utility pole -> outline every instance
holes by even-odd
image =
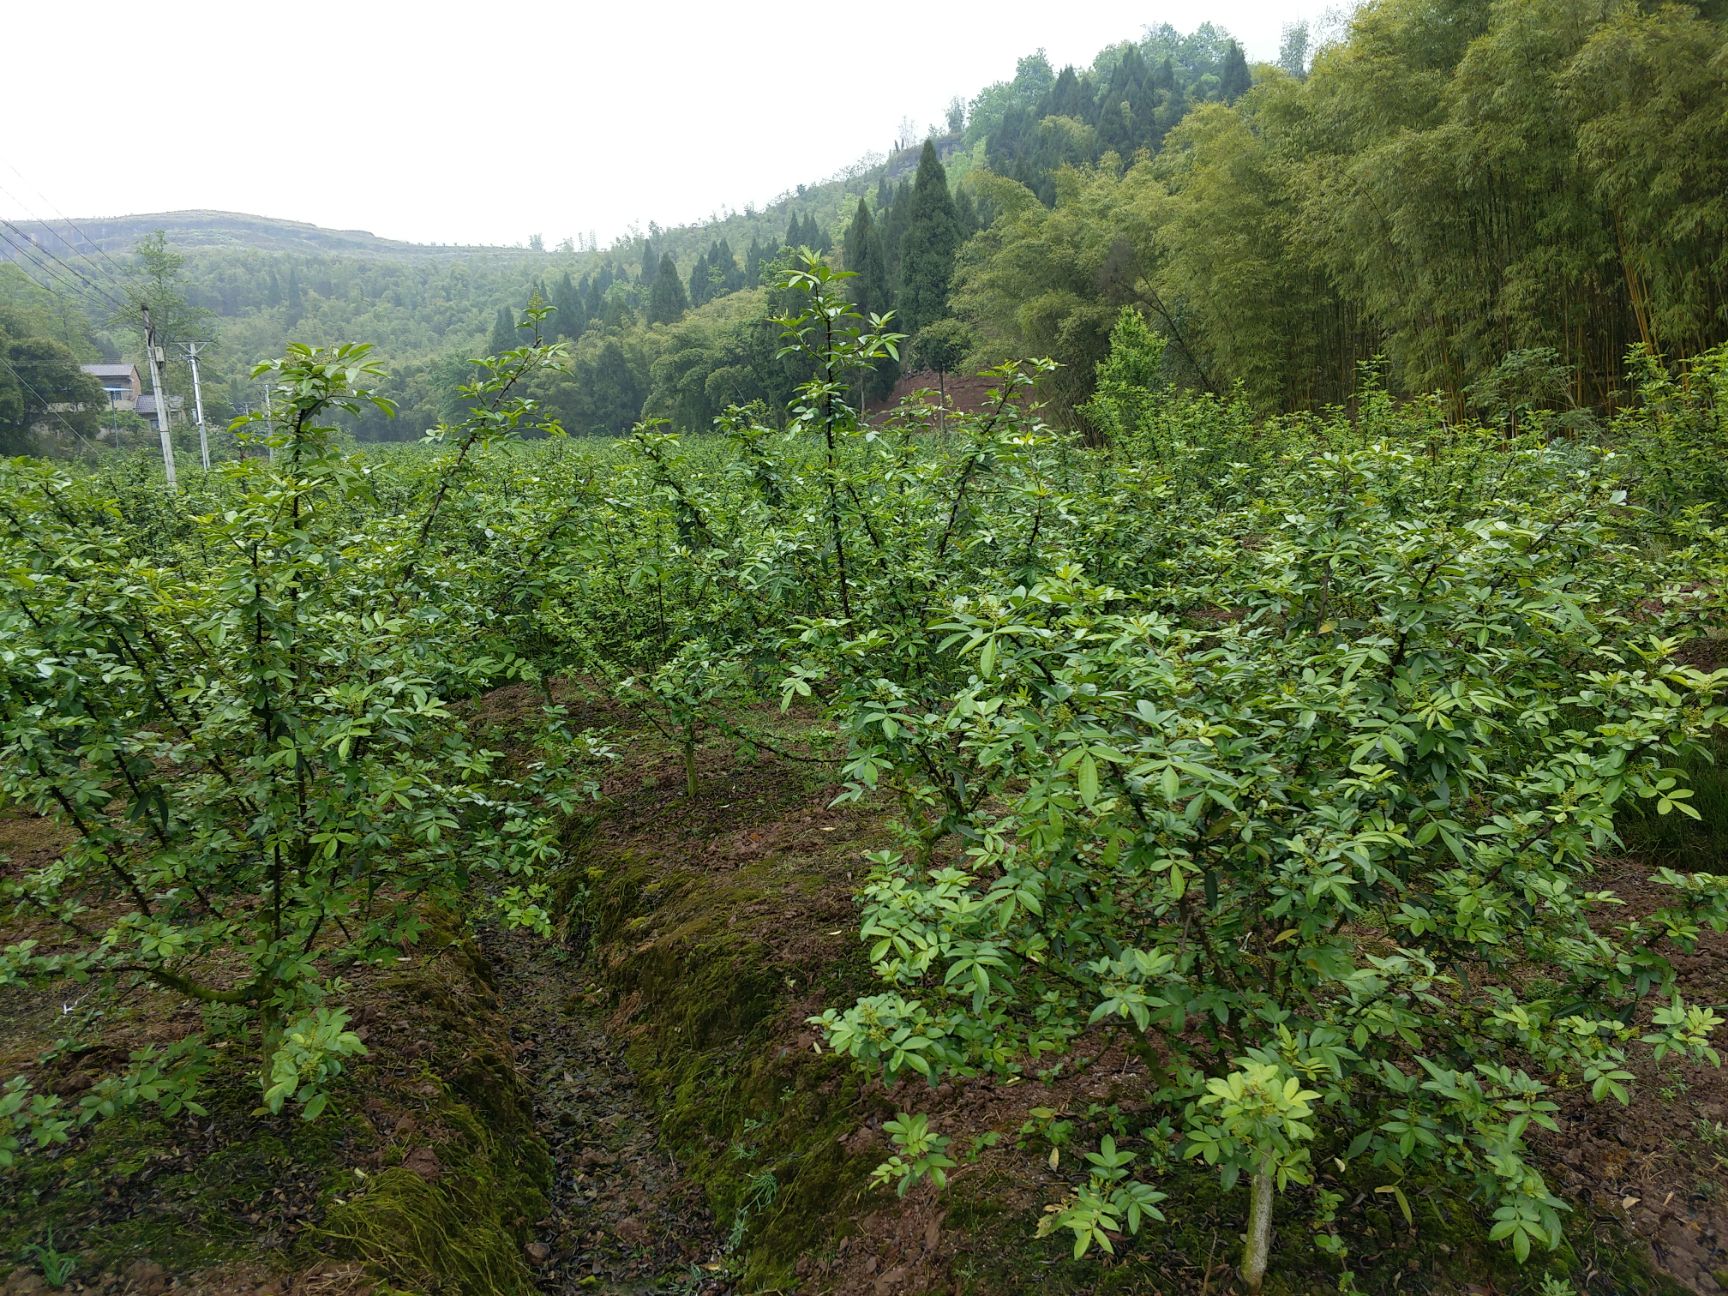
[[[271,399],[270,385],[267,381],[264,388],[266,419],[267,456],[270,463],[274,464],[274,445],[268,438],[273,435],[273,411]]]
[[[149,309],[147,305],[141,307],[145,331],[147,359],[153,391],[167,487],[172,492],[177,491],[177,479],[171,438],[167,397],[161,378],[161,365],[164,359],[163,349],[157,344]]]
[[[205,417],[202,403],[200,379],[198,365],[198,343],[194,341],[189,343],[187,348],[193,382],[196,414],[199,436],[200,455],[204,472],[208,473],[210,469],[210,462]]]

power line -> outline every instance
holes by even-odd
[[[50,414],[78,440],[94,451],[99,449],[70,424],[59,411],[52,408],[52,404],[32,385],[28,381],[14,363],[5,354],[0,354],[0,363],[4,363],[21,385],[37,399],[46,412]]]
[[[70,255],[77,257],[82,256],[76,244],[39,215],[36,211],[9,189],[0,184],[0,195],[4,195],[19,206],[45,234],[51,234],[64,245]],[[116,289],[121,296],[126,295],[127,287],[123,277],[117,274],[109,276],[89,262],[86,256],[86,265],[90,272],[88,276],[78,267],[67,265],[67,269],[83,278],[102,277],[106,279],[106,284],[96,286]],[[20,236],[43,255],[54,255],[32,232],[19,229],[14,225]]]
[[[56,288],[69,293],[80,303],[81,309],[95,308],[121,310],[112,297],[84,281],[58,269],[40,247],[25,236],[14,236],[0,228],[0,241],[19,254],[15,262],[23,269],[36,272],[38,286],[52,292]]]
[[[95,283],[77,269],[69,265],[51,251],[32,239],[14,223],[1,217],[0,224],[13,231],[19,238],[55,263],[111,304],[120,312],[129,309],[126,303]]]
[[[34,270],[45,282],[32,278],[38,287],[53,294],[55,290],[49,283],[79,299],[79,309],[86,309],[82,301],[85,294],[79,284],[54,270],[52,266],[40,257],[40,253],[33,244],[26,242],[22,243],[0,229],[0,242],[11,248],[19,254],[17,262],[30,279],[29,271]]]
[[[43,203],[58,216],[62,223],[79,235],[102,260],[108,264],[117,281],[124,284],[128,278],[130,272],[113,259],[99,243],[69,218],[38,188],[31,184],[9,161],[7,168],[22,184],[29,185]],[[56,235],[76,254],[78,248],[62,235]],[[20,200],[13,196],[33,217],[37,214]],[[46,226],[48,222],[38,221]]]

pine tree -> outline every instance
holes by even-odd
[[[1092,115],[1091,96],[1087,89],[1083,89],[1081,80],[1074,67],[1070,65],[1063,68],[1045,102],[1040,116],[1053,115],[1069,116],[1082,120],[1089,120]]]
[[[901,331],[912,333],[947,314],[947,297],[960,237],[959,221],[945,173],[931,142],[926,140],[913,187],[905,232],[902,238],[899,285],[896,293]]]
[[[670,254],[664,253],[659,263],[648,295],[647,319],[650,324],[675,322],[685,314],[689,307],[689,301]]]
[[[961,242],[963,243],[979,230],[982,226],[977,204],[968,188],[963,187],[954,195]]]
[[[903,180],[893,189],[890,202],[884,207],[879,204],[877,212],[891,294],[900,278],[901,251],[911,209],[911,191],[909,183]]]
[[[1220,72],[1220,95],[1225,103],[1233,103],[1251,88],[1252,80],[1242,48],[1233,40],[1227,48]]]
[[[509,307],[501,306],[494,321],[488,350],[491,355],[500,355],[513,349],[518,345],[515,322]]]
[[[708,252],[699,254],[691,270],[688,283],[688,298],[691,308],[700,307],[714,296],[710,273]]]
[[[573,340],[580,336],[584,322],[581,296],[574,284],[569,273],[565,271],[554,284],[551,294],[551,302],[556,312],[552,320],[552,328],[556,335]]]
[[[722,237],[711,248],[709,258],[711,269],[718,270],[721,294],[735,292],[745,287],[745,275],[728,241]]]
[[[844,238],[845,267],[856,276],[850,283],[853,299],[860,312],[866,315],[885,313],[890,306],[886,261],[880,237],[864,199],[860,198],[857,209]]]

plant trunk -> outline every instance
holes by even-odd
[[[1241,1268],[1241,1276],[1246,1290],[1251,1293],[1261,1292],[1269,1258],[1273,1204],[1274,1165],[1272,1157],[1268,1156],[1262,1161],[1261,1168],[1250,1177],[1251,1200]]]
[[[697,796],[698,786],[696,751],[696,730],[694,721],[688,721],[685,726],[683,745],[683,758],[685,771],[686,797],[693,800]]]

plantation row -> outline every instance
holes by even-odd
[[[1728,572],[1724,425],[1728,354],[1711,353],[1678,378],[1642,357],[1642,392],[1594,442],[1454,424],[1435,403],[1395,404],[1367,372],[1350,411],[1258,422],[1242,404],[1150,386],[1158,343],[1125,314],[1087,416],[1108,444],[1086,447],[1038,418],[1035,363],[998,369],[993,407],[938,423],[916,403],[875,426],[858,420],[853,390],[899,339],[851,311],[837,276],[813,258],[780,285],[803,305],[778,323],[814,370],[783,421],[735,410],[700,437],[646,425],[615,445],[522,439],[542,418],[519,394],[560,352],[537,343],[488,360],[434,449],[352,454],[328,425],[369,403],[381,376],[363,348],[296,349],[269,368],[276,421],[249,425],[256,452],[172,497],[135,464],[85,476],[27,459],[0,463],[0,784],[5,800],[58,819],[76,841],[55,863],[4,878],[5,901],[42,930],[0,953],[0,984],[157,984],[203,1005],[205,1027],[66,1100],[13,1078],[0,1098],[0,1167],[54,1153],[86,1123],[141,1104],[195,1112],[214,1048],[231,1040],[256,1053],[262,1107],[311,1119],[343,1099],[343,1062],[365,1049],[343,1010],[344,972],[401,956],[438,904],[546,930],[560,828],[625,755],[552,702],[554,677],[605,689],[682,747],[693,793],[698,743],[717,732],[775,759],[802,759],[751,730],[749,704],[776,698],[840,742],[847,799],[874,798],[896,817],[896,847],[872,855],[859,900],[876,992],[818,1019],[829,1046],[886,1079],[1034,1075],[1117,1049],[1148,1077],[1039,1227],[1104,1250],[1184,1204],[1163,1189],[1184,1160],[1210,1165],[1241,1198],[1244,1280],[1259,1287],[1275,1212],[1298,1211],[1347,1273],[1346,1191],[1445,1194],[1520,1258],[1563,1242],[1566,1210],[1526,1152],[1567,1091],[1627,1103],[1634,1056],[1715,1062],[1716,1011],[1678,995],[1671,957],[1728,924],[1728,877],[1651,866],[1663,903],[1631,914],[1590,876],[1632,815],[1695,815],[1685,772],[1713,741],[1728,671],[1708,669]],[[548,684],[530,758],[485,749],[466,722],[465,700],[523,679]],[[878,1178],[904,1191],[955,1166],[948,1136],[908,1111]]]

